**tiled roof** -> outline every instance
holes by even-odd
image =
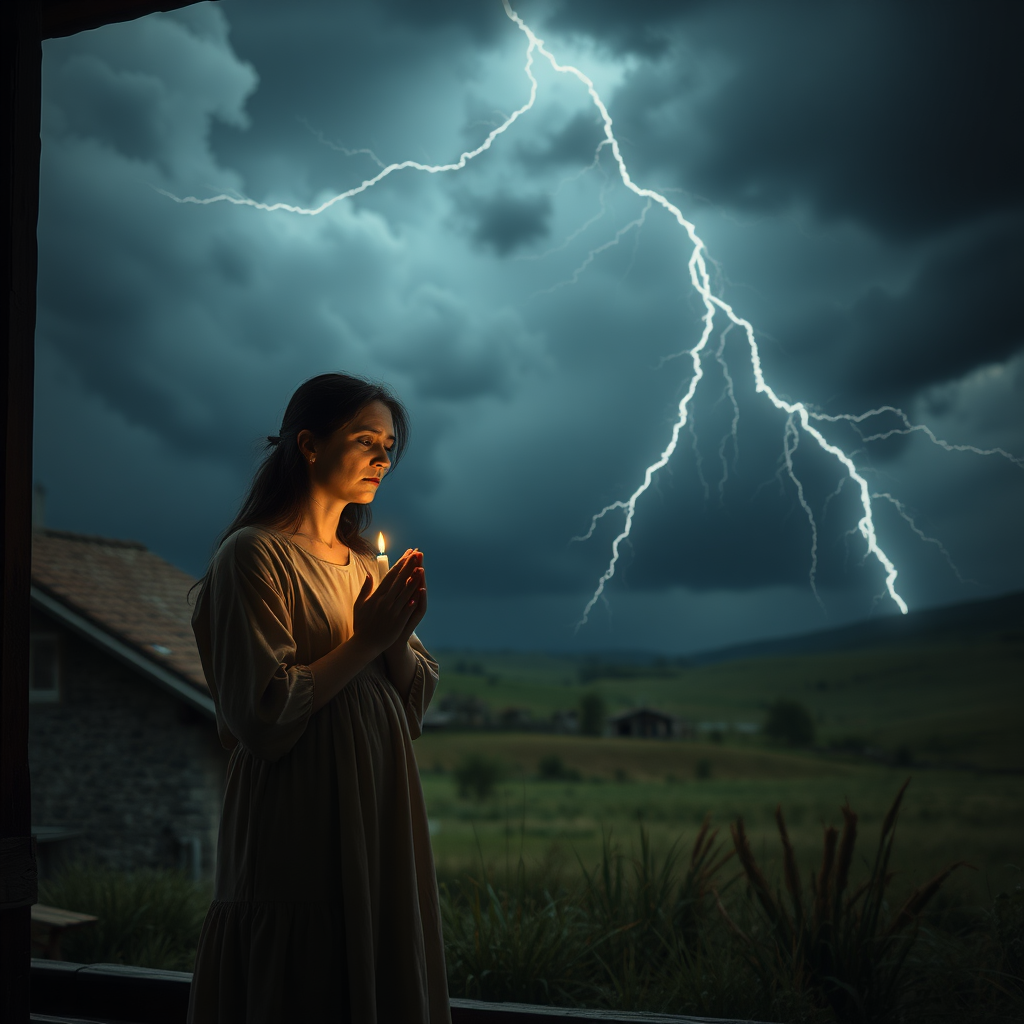
[[[91,620],[104,631],[137,649],[141,654],[208,693],[190,620],[191,610],[187,596],[196,579],[163,560],[139,543],[50,530],[40,530],[33,532],[32,582],[57,600]]]

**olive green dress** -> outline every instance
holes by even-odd
[[[316,680],[308,667],[352,635],[352,606],[367,573],[378,579],[376,559],[354,553],[344,567],[317,558],[277,531],[248,527],[229,536],[218,550],[192,620],[207,680],[215,700],[220,739],[230,754],[220,832],[214,898],[199,941],[188,1019],[195,1022],[448,1022],[450,1017],[438,899],[425,805],[412,745],[437,682],[437,666],[414,636],[417,670],[406,700],[389,681],[383,658],[377,658],[316,714],[311,713]]]

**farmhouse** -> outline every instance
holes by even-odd
[[[649,708],[634,708],[610,717],[608,720],[612,736],[668,739],[681,734],[681,725],[674,717]]]
[[[212,699],[205,682],[190,623],[188,592],[195,580],[135,542],[36,529],[32,541],[29,749],[33,805],[33,830],[40,847],[40,863],[44,876],[61,854],[90,858],[120,868],[181,867],[197,878],[212,870],[227,756],[217,740]]]

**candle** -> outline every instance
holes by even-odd
[[[385,542],[382,531],[378,536],[378,544],[379,554],[376,560],[381,577],[389,571],[389,565],[388,558],[385,552]]]

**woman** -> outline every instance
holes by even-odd
[[[450,1021],[438,901],[424,802],[411,744],[437,682],[437,667],[413,633],[427,608],[422,552],[410,550],[383,576],[363,536],[380,481],[398,459],[408,434],[403,406],[385,388],[341,374],[325,374],[301,384],[288,404],[281,428],[211,563],[194,610],[193,625],[206,677],[215,700],[220,741],[231,750],[218,848],[215,895],[200,938],[188,1018],[194,1022]]]

